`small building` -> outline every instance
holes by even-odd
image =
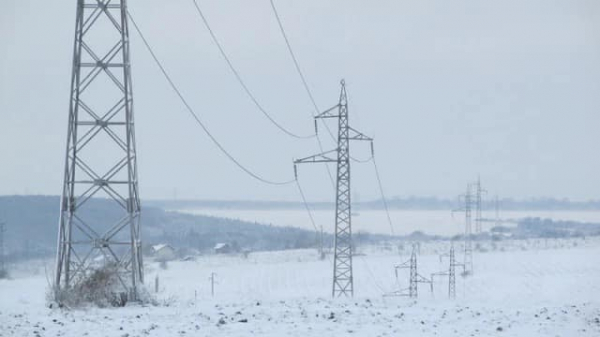
[[[228,243],[218,243],[214,246],[214,250],[215,254],[228,254],[233,252],[232,246]]]
[[[160,261],[170,261],[175,259],[176,257],[176,253],[174,248],[167,244],[160,244],[152,246],[152,250],[155,260]]]

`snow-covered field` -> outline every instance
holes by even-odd
[[[474,275],[466,278],[457,277],[457,298],[451,301],[447,295],[447,279],[440,278],[431,293],[427,285],[420,284],[418,301],[403,297],[382,297],[383,293],[406,287],[409,275],[401,273],[397,283],[392,266],[408,259],[407,251],[398,252],[395,247],[364,247],[355,258],[355,298],[334,300],[330,298],[332,266],[330,260],[318,261],[313,250],[253,253],[246,259],[238,256],[203,256],[194,261],[169,262],[167,269],[161,269],[156,262],[147,261],[146,282],[151,289],[157,275],[161,286],[157,297],[161,306],[130,306],[118,309],[104,309],[92,308],[69,311],[44,307],[47,283],[43,261],[28,265],[12,266],[12,280],[0,280],[0,336],[320,336],[348,335],[365,336],[600,336],[600,239],[589,238],[574,240],[541,240],[506,242],[493,246],[489,243],[481,245],[482,252],[475,252]],[[447,270],[447,260],[440,261],[439,254],[448,251],[448,242],[435,242],[422,245],[418,261],[419,273],[427,277],[433,272]],[[216,272],[215,296],[211,298],[209,276]]]
[[[464,214],[441,210],[390,210],[390,215],[396,234],[405,235],[417,231],[422,231],[431,235],[442,235],[449,236],[464,232]],[[301,228],[309,230],[314,230],[306,211],[301,209],[295,210],[276,209],[272,210],[263,210],[200,208],[198,209],[180,209],[175,211],[193,214],[230,218],[275,225]],[[505,211],[500,214],[500,219],[514,220],[529,217],[537,217],[555,220],[600,223],[600,212],[596,211]],[[390,234],[390,229],[386,213],[382,210],[362,210],[356,212],[352,218],[354,231],[364,231],[382,234]],[[326,232],[333,232],[334,210],[312,210],[313,216],[318,226],[322,225]],[[483,218],[494,219],[496,215],[492,212],[483,212]],[[492,223],[484,223],[483,227],[488,229],[495,225]],[[504,225],[512,226],[508,222]]]

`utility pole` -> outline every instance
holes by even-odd
[[[319,244],[319,259],[323,260],[325,259],[324,240],[324,236],[323,227],[324,226],[320,225]]]
[[[214,297],[214,292],[215,278],[216,274],[213,272],[211,272],[211,276],[209,278],[211,285],[211,297]]]
[[[333,278],[332,297],[354,296],[352,262],[352,245],[351,215],[350,144],[351,140],[371,141],[371,151],[373,151],[372,139],[357,131],[349,126],[348,103],[344,79],[341,84],[341,91],[338,104],[316,116],[315,119],[323,119],[334,118],[338,120],[338,134],[337,141],[338,145],[336,149],[294,161],[295,172],[297,177],[296,165],[307,163],[337,163],[336,196],[335,233]]]
[[[140,203],[138,191],[137,160],[135,141],[127,4],[127,0],[77,0],[76,22],[64,175],[60,214],[55,274],[53,282],[58,302],[60,293],[68,290],[90,273],[99,264],[117,266],[121,292],[127,294],[130,300],[136,300],[139,283],[143,283],[143,268],[140,233]],[[85,208],[92,197],[108,199],[121,214],[112,218],[107,215],[102,221],[86,218]],[[112,41],[108,48],[102,48],[106,41]],[[101,35],[102,39],[94,38]]]

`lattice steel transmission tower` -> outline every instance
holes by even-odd
[[[294,165],[308,163],[337,163],[336,199],[335,228],[334,262],[332,296],[353,296],[354,292],[353,282],[352,255],[353,248],[351,224],[351,196],[350,161],[350,141],[354,140],[369,141],[373,140],[349,126],[348,103],[344,79],[342,80],[339,101],[335,106],[314,117],[318,119],[334,118],[338,119],[338,134],[337,141],[338,145],[336,149],[294,161]],[[334,152],[337,156],[333,157]]]
[[[474,184],[476,196],[475,204],[476,204],[475,227],[475,232],[478,234],[482,232],[482,220],[483,222],[482,213],[482,202],[483,194],[488,192],[482,188],[480,176],[478,179],[476,183]]]
[[[413,244],[413,247],[410,258],[409,262],[410,266],[409,285],[409,297],[412,298],[417,298],[418,294],[418,285],[417,281],[418,276],[417,269],[417,259],[415,246]]]
[[[473,259],[472,236],[472,207],[473,201],[472,188],[471,184],[468,184],[466,193],[464,197],[465,207],[464,209],[465,213],[465,228],[464,251],[464,274],[469,275],[473,273]]]
[[[55,294],[65,291],[94,270],[109,265],[117,268],[122,292],[128,294],[130,299],[136,299],[138,287],[143,281],[143,268],[140,232],[140,208],[135,140],[127,6],[127,0],[77,0],[76,24],[65,165],[54,281]],[[94,202],[103,207],[101,214],[88,208],[92,197],[97,198]]]
[[[457,266],[455,258],[455,253],[454,246],[452,243],[451,245],[449,257],[449,273],[448,271],[449,279],[449,297],[453,299],[456,297],[456,271],[455,267]]]

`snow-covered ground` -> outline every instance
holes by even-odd
[[[400,273],[398,282],[395,277],[393,266],[407,259],[407,251],[398,252],[395,247],[364,247],[354,259],[355,277],[355,297],[350,299],[330,299],[332,266],[330,258],[319,262],[313,250],[253,253],[246,259],[238,256],[203,256],[194,261],[169,262],[167,269],[161,269],[156,262],[147,261],[146,282],[150,289],[158,275],[160,287],[157,297],[161,306],[130,306],[118,309],[91,308],[71,311],[45,308],[46,280],[44,262],[13,267],[11,280],[0,280],[0,336],[320,336],[348,335],[367,336],[600,336],[600,239],[544,240],[520,241],[481,245],[482,252],[474,252],[474,275],[466,278],[457,277],[457,299],[449,300],[447,279],[439,278],[432,294],[427,284],[420,284],[417,301],[404,297],[382,297],[384,293],[408,286],[408,274]],[[422,245],[418,261],[419,273],[427,277],[434,272],[446,270],[448,262],[438,256],[448,250],[448,242],[435,242]],[[211,297],[209,275],[216,273],[215,297]]]

